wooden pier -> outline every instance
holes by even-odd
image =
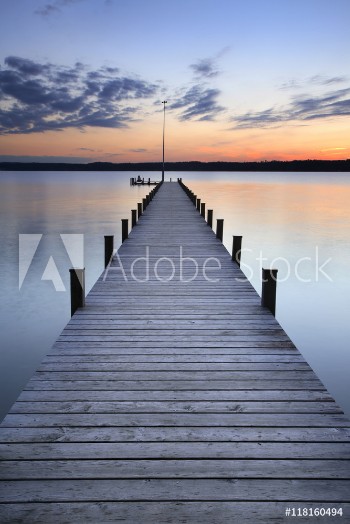
[[[350,522],[350,423],[268,309],[260,306],[260,298],[179,183],[163,183],[120,248],[107,272],[102,275],[86,298],[86,307],[78,309],[0,426],[0,523],[92,523],[121,522],[131,524],[199,523],[210,524],[309,522]],[[337,516],[300,518],[285,515],[288,508],[315,511],[320,508],[332,508],[339,512]]]

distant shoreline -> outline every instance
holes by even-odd
[[[201,162],[197,161],[183,162],[165,162],[165,171],[255,171],[261,171],[316,172],[350,172],[350,159],[345,160],[304,160],[282,161],[244,162]],[[16,162],[0,162],[0,171],[100,171],[162,171],[162,162],[122,163],[98,162],[94,162],[86,164],[72,163]]]

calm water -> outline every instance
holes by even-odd
[[[224,243],[230,252],[233,234],[243,235],[242,268],[260,294],[261,256],[265,267],[272,266],[279,269],[276,317],[340,405],[350,416],[350,342],[350,174],[258,173],[170,173],[174,180],[179,175],[214,212],[214,218],[224,218]],[[22,172],[14,173],[0,172],[0,207],[2,255],[0,296],[1,324],[0,419],[5,414],[69,319],[70,313],[69,292],[56,291],[51,281],[40,280],[51,255],[64,285],[68,290],[70,261],[59,234],[83,234],[87,289],[91,288],[103,269],[103,235],[114,234],[117,247],[120,243],[120,218],[130,218],[130,212],[147,192],[149,188],[129,187],[130,173]],[[20,290],[18,286],[19,234],[43,234]],[[157,174],[146,174],[157,179]]]

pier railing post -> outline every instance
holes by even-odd
[[[241,252],[242,240],[242,236],[233,236],[232,258],[232,260],[238,264],[238,266],[240,266],[241,260]]]
[[[142,203],[138,203],[137,206],[138,216],[138,220],[141,216],[142,214]]]
[[[131,225],[132,229],[136,224],[137,222],[137,211],[138,210],[134,209],[131,211],[132,217],[132,227]]]
[[[110,262],[111,258],[113,254],[114,248],[114,236],[108,235],[110,236],[104,236],[105,245],[105,249],[104,253],[105,257],[105,265],[104,267],[106,268]]]
[[[212,228],[213,224],[213,211],[212,209],[208,209],[207,214],[207,221],[208,225]]]
[[[276,293],[277,279],[277,275],[278,269],[266,269],[262,268],[262,288],[261,303],[262,307],[267,307],[271,311],[273,315],[275,315],[276,305]]]
[[[144,197],[142,201],[143,205],[143,210],[144,212],[147,207],[147,199],[145,198]]]
[[[197,210],[200,212],[201,200],[200,198],[197,198],[196,205]]]
[[[223,240],[223,231],[224,219],[217,219],[216,237],[222,242]]]
[[[70,271],[70,284],[71,306],[71,316],[73,316],[76,310],[81,307],[85,307],[85,268],[81,269],[73,268],[68,271]]]
[[[205,217],[205,208],[206,204],[205,203],[201,203],[201,215],[204,219]]]
[[[121,219],[122,223],[122,242],[124,242],[128,237],[128,219]]]

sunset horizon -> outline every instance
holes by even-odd
[[[147,4],[134,0],[126,4],[111,0],[96,3],[89,0],[32,0],[18,4],[4,2],[2,18],[0,69],[0,161],[15,161],[28,156],[32,161],[87,162],[153,162],[161,160],[163,112],[162,100],[167,98],[166,117],[166,161],[254,161],[322,159],[333,160],[349,158],[350,74],[345,66],[350,51],[347,23],[350,7],[345,0],[337,0],[335,9],[326,1],[278,3],[273,0],[263,4],[254,0],[244,3],[223,1],[216,4],[195,0],[165,7],[157,0]]]

